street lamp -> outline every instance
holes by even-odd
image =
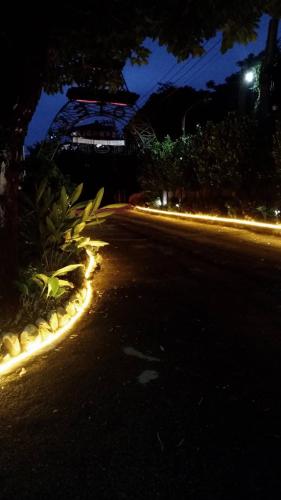
[[[242,69],[240,76],[239,100],[239,111],[242,115],[246,113],[249,107],[249,90],[254,91],[259,79],[258,68],[256,64],[255,66],[247,68]]]
[[[244,81],[248,84],[252,84],[254,82],[255,78],[255,71],[253,70],[249,70],[245,72],[244,77]]]

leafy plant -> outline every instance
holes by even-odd
[[[152,143],[147,156],[145,159],[145,163],[140,180],[142,186],[144,190],[149,190],[154,196],[161,196],[161,191],[169,191],[174,192],[183,185],[184,177],[184,171],[182,159],[183,139],[179,139],[174,142],[168,135],[161,141],[157,140]]]
[[[79,184],[72,193],[68,194],[66,189],[63,185],[59,193],[55,194],[51,191],[47,181],[44,179],[36,189],[34,200],[26,199],[27,210],[24,221],[25,237],[27,247],[32,249],[41,257],[42,267],[50,274],[55,269],[66,264],[79,256],[82,249],[88,246],[99,248],[106,243],[98,241],[94,244],[90,239],[82,236],[83,230],[89,228],[102,224],[106,218],[114,213],[114,209],[124,206],[123,204],[115,204],[100,208],[104,192],[104,188],[100,189],[94,199],[77,203],[80,197],[83,189],[83,184]]]
[[[83,189],[83,184],[79,184],[69,194],[63,185],[59,190],[51,189],[48,179],[43,179],[35,190],[33,196],[24,196],[24,214],[21,227],[25,244],[24,248],[25,259],[33,263],[23,267],[17,286],[20,293],[20,306],[18,316],[16,320],[17,324],[22,323],[28,319],[32,321],[36,312],[44,316],[49,309],[53,307],[53,301],[57,307],[64,294],[75,286],[80,286],[83,276],[77,271],[83,267],[80,262],[86,249],[96,250],[108,244],[106,242],[95,240],[83,235],[84,230],[103,223],[116,209],[125,206],[121,204],[115,204],[100,208],[104,190],[100,189],[94,199],[82,202],[78,202]],[[66,280],[63,275],[76,271],[72,281]]]
[[[275,161],[275,167],[268,152],[268,147],[264,140],[264,131],[259,129],[258,124],[254,118],[230,112],[225,119],[220,122],[207,122],[205,126],[198,126],[196,132],[183,138],[173,141],[167,136],[164,141],[157,141],[152,145],[149,156],[143,168],[141,182],[143,188],[150,191],[153,197],[161,195],[161,190],[169,191],[171,199],[183,200],[185,209],[190,210],[216,211],[220,213],[258,216],[257,207],[265,205],[267,218],[272,218],[272,208],[279,205],[281,186],[281,141],[280,124],[276,129],[273,145],[273,157]]]
[[[52,297],[56,299],[62,296],[69,289],[74,287],[73,283],[67,280],[61,279],[57,276],[61,276],[73,271],[79,267],[83,267],[82,264],[72,264],[60,269],[56,271],[51,275],[49,276],[45,274],[40,273],[36,274],[32,278],[34,282],[42,288],[42,296],[47,289],[47,297]]]

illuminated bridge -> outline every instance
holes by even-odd
[[[123,78],[123,86],[113,93],[107,88],[83,87],[71,87],[67,93],[68,101],[57,113],[49,129],[44,147],[44,154],[52,159],[59,149],[75,149],[79,148],[86,149],[93,148],[98,153],[113,153],[129,154],[133,151],[146,149],[155,138],[155,134],[149,122],[139,112],[136,102],[139,96],[129,91]]]

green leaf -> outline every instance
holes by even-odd
[[[79,238],[79,240],[77,241],[78,245],[77,243],[77,248],[83,248],[89,245],[90,243],[90,238],[88,237],[86,238]]]
[[[59,286],[62,287],[74,288],[74,284],[71,282],[66,280],[58,279],[59,283]]]
[[[70,241],[60,246],[60,249],[67,252],[72,252],[72,243],[74,242]]]
[[[46,178],[41,181],[36,193],[36,203],[38,204],[40,201],[44,193],[47,186],[48,181],[47,178]]]
[[[37,279],[36,277],[32,277],[32,279],[36,284],[42,288],[44,286],[41,280]]]
[[[83,182],[76,187],[74,191],[70,197],[70,204],[73,205],[79,198],[82,192],[83,188]]]
[[[101,224],[107,220],[105,219],[98,219],[89,223],[87,223],[87,228],[90,228],[95,226]]]
[[[56,295],[57,300],[59,298],[66,293],[66,290],[64,288],[61,288],[57,291]]]
[[[38,285],[38,281],[36,280],[39,280],[44,283],[45,287],[47,285],[49,277],[47,275],[43,274],[34,274],[36,275],[32,276],[32,280],[36,282]]]
[[[85,267],[81,264],[74,264],[63,267],[52,274],[53,277],[66,274],[80,267]]]
[[[71,211],[75,211],[79,209],[85,208],[87,204],[91,202],[93,200],[86,200],[88,201],[84,201],[76,204],[72,206]]]
[[[56,233],[56,229],[54,224],[50,217],[48,215],[46,218],[46,223],[48,230],[52,233]]]
[[[70,240],[71,238],[71,232],[72,231],[68,230],[64,233],[64,237],[66,241]]]
[[[74,243],[80,242],[79,241],[84,239],[84,237],[77,235],[78,236],[73,236],[69,242],[71,243],[75,242]]]
[[[93,211],[96,211],[99,207],[103,197],[104,193],[104,188],[101,188],[98,192],[93,202]]]
[[[56,295],[60,287],[58,278],[54,277],[50,277],[48,281],[48,286],[47,297],[51,296],[56,297]]]
[[[62,210],[66,212],[69,204],[69,198],[66,191],[65,187],[63,186],[61,190],[60,199],[60,203]]]
[[[88,244],[90,246],[92,246],[98,248],[103,247],[109,245],[109,243],[103,241],[95,240],[90,240]]]
[[[74,227],[73,233],[74,231],[74,235],[76,235],[80,234],[81,231],[85,228],[86,224],[85,222],[82,222],[78,224]]]
[[[62,213],[62,212],[57,203],[53,203],[52,208],[50,213],[50,217],[54,223],[54,224],[58,224],[59,222],[60,217]]]
[[[87,205],[85,209],[84,210],[83,214],[82,221],[86,221],[88,219],[89,215],[91,212],[93,208],[93,203],[91,200]]]

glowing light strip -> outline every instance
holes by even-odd
[[[83,303],[80,307],[78,312],[62,327],[52,334],[50,331],[50,337],[43,341],[37,343],[27,352],[23,352],[16,356],[1,364],[0,365],[0,374],[4,374],[19,366],[25,361],[38,354],[42,350],[48,346],[56,342],[60,338],[68,332],[77,322],[82,316],[86,310],[89,306],[92,298],[93,293],[93,289],[91,283],[89,279],[91,274],[96,266],[96,262],[95,258],[93,254],[90,250],[87,250],[87,254],[89,258],[88,264],[87,268],[85,272],[85,278],[87,279],[86,288],[86,295]]]
[[[77,99],[75,100],[78,102],[92,104],[99,104],[99,103],[103,104],[103,101],[97,100],[78,99]],[[125,103],[115,102],[108,102],[108,104],[124,107],[128,106],[129,105]]]
[[[72,141],[73,143],[84,144],[102,145],[121,146],[125,146],[125,141],[120,139],[108,139],[110,140],[104,139],[90,139],[84,138],[80,136],[74,136],[72,137]]]
[[[239,224],[243,226],[255,227],[268,229],[272,229],[277,231],[281,231],[281,224],[277,224],[265,223],[252,220],[239,219],[208,215],[198,214],[184,213],[154,209],[146,208],[147,207],[135,206],[136,209],[143,212],[159,214],[171,216],[171,215],[176,216],[182,218],[198,220],[207,221],[220,222],[234,224]]]
[[[111,102],[108,104],[110,104],[118,106],[125,107],[129,105],[127,103],[115,102]]]

